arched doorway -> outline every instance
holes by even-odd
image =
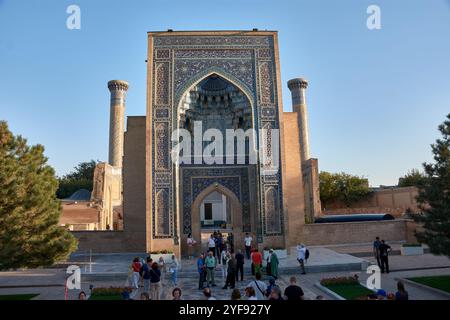
[[[238,148],[237,142],[230,151],[227,147],[227,133],[229,129],[250,133],[255,124],[255,119],[252,100],[246,91],[236,82],[217,72],[207,73],[203,78],[198,78],[184,93],[180,98],[177,111],[177,128],[183,131],[182,141],[186,140],[184,134],[189,133],[191,147],[183,150],[182,155],[187,150],[191,157],[187,162],[182,161],[176,164],[175,169],[177,185],[177,194],[179,206],[179,220],[181,239],[181,251],[187,256],[186,236],[190,233],[198,242],[196,254],[207,248],[200,246],[202,235],[202,219],[204,232],[213,232],[214,228],[209,228],[205,223],[205,203],[216,203],[220,207],[219,203],[227,207],[225,211],[229,210],[229,218],[225,219],[226,229],[233,233],[235,250],[242,246],[243,239],[242,232],[256,232],[255,218],[258,204],[256,200],[257,187],[250,183],[250,177],[257,181],[256,165],[249,162],[250,151],[255,151],[257,135],[245,135],[243,148]],[[216,146],[211,154],[214,159],[222,161],[212,163],[206,161],[202,152],[212,145],[220,134],[223,139],[223,143]],[[204,139],[200,144],[200,155],[197,148],[195,140],[200,133]],[[214,138],[209,140],[205,138],[212,128],[214,132]],[[210,219],[209,223],[220,223],[220,219]],[[231,155],[235,162],[229,163],[227,158]],[[233,135],[229,141],[239,141]],[[224,200],[219,199],[223,196]]]
[[[227,188],[217,183],[215,183],[204,189],[196,198],[192,204],[191,209],[192,213],[191,217],[192,235],[194,239],[198,239],[199,244],[197,245],[195,255],[206,250],[206,246],[200,241],[202,238],[202,232],[208,233],[212,233],[214,229],[202,226],[201,206],[210,195],[215,194],[223,195],[228,202],[230,215],[230,220],[231,232],[233,233],[235,250],[242,249],[243,234],[242,225],[242,206],[239,200],[233,192]]]

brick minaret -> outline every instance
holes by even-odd
[[[124,132],[124,123],[125,101],[127,91],[129,86],[126,81],[118,80],[112,80],[108,82],[108,88],[111,94],[110,107],[110,122],[109,145],[109,164],[115,167],[122,167]]]

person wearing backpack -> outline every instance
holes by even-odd
[[[301,274],[306,274],[304,265],[307,260],[309,257],[309,250],[304,246],[306,245],[302,244],[297,246],[297,259],[300,265],[302,271]]]
[[[254,291],[256,295],[257,300],[266,300],[267,298],[267,286],[261,279],[262,277],[260,273],[256,273],[255,276],[255,280],[250,282],[247,286],[248,287],[253,288]]]

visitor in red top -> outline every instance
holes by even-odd
[[[256,247],[251,254],[251,258],[254,269],[255,274],[258,273],[260,273],[262,265],[262,255],[258,250]]]
[[[132,272],[131,282],[133,290],[130,296],[130,298],[134,300],[139,290],[140,271],[142,266],[140,262],[140,258],[137,257],[133,259],[133,262],[131,266]]]
[[[142,266],[139,260],[139,258],[135,258],[133,261],[132,265],[133,271],[134,272],[135,272],[139,273],[141,269]]]

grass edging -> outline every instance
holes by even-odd
[[[404,282],[406,284],[413,286],[417,288],[423,289],[430,292],[442,295],[448,298],[450,298],[450,293],[447,292],[442,290],[425,285],[405,278],[395,278],[396,281],[400,280]]]
[[[314,285],[316,287],[320,290],[336,299],[337,300],[346,300],[345,298],[339,295],[333,291],[320,284],[319,280],[318,282],[315,282]]]
[[[0,300],[3,301],[14,301],[12,300],[18,301],[22,301],[31,300],[40,295],[40,293],[28,293],[24,294],[10,294],[0,295]]]

